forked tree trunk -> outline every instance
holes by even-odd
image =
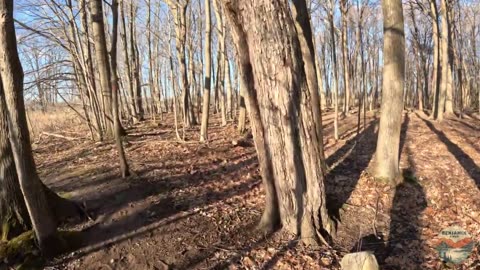
[[[324,172],[320,165],[324,160],[320,146],[322,139],[316,119],[317,110],[312,105],[312,92],[318,89],[309,89],[303,63],[301,46],[290,10],[288,1],[233,1],[223,0],[224,9],[230,21],[233,37],[239,54],[242,77],[247,86],[248,108],[252,123],[252,128],[267,196],[266,206],[260,225],[266,228],[275,228],[279,220],[285,230],[301,236],[304,241],[311,243],[323,239],[320,231],[331,231],[331,223],[326,211],[324,183]],[[303,32],[312,32],[305,28]],[[297,12],[305,13],[303,9]]]
[[[405,49],[404,24],[402,4],[402,0],[383,0],[382,5],[384,20],[384,61],[383,76],[382,99],[379,131],[377,143],[375,168],[374,173],[375,177],[390,182],[395,182],[398,178],[400,174],[399,167],[399,156],[400,134],[402,119],[403,106],[402,101],[405,77]]]
[[[13,0],[0,0],[0,40],[3,40],[0,44],[0,76],[1,80],[0,95],[0,102],[3,102],[2,107],[6,109],[9,134],[9,140],[11,145],[17,173],[19,180],[20,186],[35,235],[42,253],[46,256],[52,256],[59,252],[62,246],[57,237],[56,223],[47,201],[46,195],[43,191],[43,186],[37,174],[31,148],[25,111],[23,96],[23,71],[18,54],[13,16]]]

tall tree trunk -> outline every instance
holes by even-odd
[[[226,105],[225,103],[226,108],[225,113],[228,120],[233,120],[233,103],[232,84],[230,74],[230,66],[228,57],[227,53],[227,49],[225,46],[224,52],[226,56],[225,57],[225,73],[224,78],[226,94]]]
[[[419,85],[421,70],[421,66],[425,67],[424,63],[425,59],[424,58],[424,54],[420,42],[420,36],[418,27],[416,21],[415,13],[413,8],[410,8],[410,16],[413,24],[414,30],[414,38],[415,42],[413,46],[414,55],[416,62],[417,73],[416,74],[417,87],[418,103],[418,110],[423,112],[424,108],[423,95],[424,88],[420,89]],[[428,91],[428,80],[424,77],[424,85],[425,83]],[[425,72],[425,68],[423,71],[423,75],[428,77],[428,71]]]
[[[315,122],[317,139],[319,143],[319,151],[321,156],[324,156],[323,139],[323,127],[321,114],[319,89],[319,84],[321,84],[321,80],[316,70],[315,59],[315,49],[313,41],[313,35],[306,0],[294,0],[293,3],[292,9],[299,40],[303,59],[306,78],[311,98],[311,104],[313,111],[313,119]],[[327,167],[323,158],[319,164],[323,172],[326,171]],[[326,213],[322,213],[322,219],[326,220],[327,216]],[[308,183],[313,185],[316,183]]]
[[[225,87],[222,87],[222,85],[226,86],[225,82],[227,78],[225,77],[226,71],[225,72],[226,67],[225,36],[225,23],[223,19],[222,14],[220,7],[217,2],[219,0],[213,0],[213,5],[215,13],[217,25],[218,47],[218,57],[217,78],[216,76],[217,84],[216,91],[218,91],[218,100],[220,103],[220,109],[222,122],[222,126],[226,126],[227,122],[225,101]]]
[[[324,216],[326,212],[324,183],[324,171],[320,165],[324,159],[320,149],[321,135],[315,119],[315,112],[319,110],[313,108],[311,92],[318,89],[309,90],[302,55],[301,47],[289,6],[289,1],[224,1],[223,2],[225,12],[229,18],[241,65],[242,76],[247,86],[249,115],[255,119],[252,124],[256,146],[267,192],[267,202],[261,225],[272,228],[277,223],[279,212],[282,226],[285,230],[300,235],[307,243],[321,239],[320,231],[328,230],[331,224],[329,218]],[[297,10],[303,14],[307,10]]]
[[[2,235],[1,240],[5,241],[17,235],[31,227],[30,220],[25,204],[19,184],[11,147],[8,135],[7,110],[3,101],[0,101],[0,128],[3,132],[0,132],[0,218],[1,224],[0,231]],[[3,92],[1,97],[3,100]]]
[[[126,158],[121,136],[122,136],[121,126],[120,122],[118,108],[119,110],[118,98],[119,86],[118,82],[117,69],[117,51],[118,29],[118,4],[117,0],[112,0],[112,37],[110,54],[111,74],[111,89],[113,96],[112,105],[113,109],[114,125],[114,131],[115,143],[119,157],[120,168],[122,179],[130,175],[129,168]]]
[[[138,114],[135,100],[134,85],[132,74],[133,74],[129,54],[127,36],[126,22],[125,13],[124,0],[120,0],[120,19],[122,23],[122,27],[121,36],[123,48],[124,62],[124,66],[125,66],[128,84],[128,92],[130,99],[128,103],[130,111],[132,116],[136,119]]]
[[[56,223],[48,204],[46,195],[43,191],[43,186],[36,171],[36,168],[32,153],[25,111],[23,92],[23,71],[18,54],[15,30],[13,16],[13,11],[14,5],[13,0],[0,0],[0,40],[3,40],[0,44],[0,76],[1,80],[0,91],[0,101],[2,104],[1,108],[6,108],[10,145],[11,145],[20,187],[35,235],[42,253],[46,256],[54,256],[61,250],[62,246],[56,234]]]
[[[440,43],[440,50],[439,57],[441,65],[440,66],[441,70],[440,83],[437,106],[437,113],[435,116],[435,120],[442,121],[444,115],[445,109],[446,97],[448,78],[448,40],[447,35],[448,37],[448,23],[443,14],[445,9],[446,14],[446,9],[444,1],[445,0],[441,0],[441,6],[440,10],[442,14],[441,29],[441,35],[439,39]]]
[[[400,135],[403,105],[401,100],[403,95],[405,76],[405,48],[404,25],[402,2],[401,0],[383,0],[382,5],[384,20],[384,62],[381,112],[379,130],[377,143],[375,169],[374,173],[375,177],[391,182],[396,182],[400,175],[399,166],[399,157]]]
[[[153,42],[151,33],[153,29],[151,25],[151,15],[152,9],[151,0],[147,0],[147,36],[148,58],[149,68],[148,73],[149,85],[151,100],[151,105],[152,109],[151,113],[154,120],[156,119],[156,115],[158,111],[157,105],[161,102],[157,101],[159,97],[157,94],[157,82],[156,82],[154,66],[155,66],[154,62],[157,56],[154,57],[153,53],[152,46],[155,47],[154,40]]]
[[[132,75],[135,87],[134,86],[135,105],[137,112],[135,120],[138,121],[144,121],[144,110],[143,106],[142,93],[140,73],[140,59],[139,61],[136,39],[136,30],[135,32],[136,24],[135,26],[136,18],[136,13],[135,1],[131,1],[130,6],[129,30],[130,34],[130,56],[132,69]]]
[[[440,38],[438,18],[438,12],[437,5],[435,0],[430,0],[430,4],[432,16],[432,28],[434,44],[433,53],[433,71],[432,92],[434,96],[433,109],[433,119],[438,119],[439,117],[443,117],[444,106],[440,106],[441,88],[440,83],[442,79],[442,75],[440,63],[441,56],[440,43]]]
[[[94,0],[90,2],[90,9],[94,42],[95,46],[95,52],[100,79],[103,98],[103,112],[106,116],[107,120],[106,127],[106,137],[112,138],[114,135],[112,103],[112,96],[111,89],[109,86],[110,75],[107,68],[108,62],[108,56],[107,51],[103,17],[103,12],[102,1]]]
[[[441,0],[445,2],[445,14],[442,14],[443,17],[442,22],[442,28],[445,21],[447,29],[447,36],[444,38],[446,42],[447,50],[447,57],[448,61],[447,70],[447,80],[445,108],[445,114],[450,116],[454,116],[454,107],[453,76],[454,60],[454,56],[452,38],[452,28],[453,24],[452,15],[453,9],[449,1],[447,4],[446,0]]]
[[[197,121],[195,115],[195,105],[194,107],[195,101],[194,103],[196,85],[195,72],[195,62],[194,55],[193,38],[190,38],[188,43],[188,47],[186,49],[188,53],[188,58],[189,58],[188,62],[189,68],[188,66],[189,80],[189,98],[188,115],[189,121],[191,125],[197,125]],[[192,20],[188,20],[189,22]]]
[[[202,117],[200,139],[201,142],[208,140],[208,131],[209,113],[210,103],[211,81],[212,70],[211,67],[212,58],[211,55],[211,43],[212,39],[211,22],[211,15],[210,0],[205,0],[205,45],[204,58],[205,66],[204,89],[203,94]]]
[[[347,4],[347,0],[341,0],[340,5],[341,3],[342,25],[342,46],[343,68],[344,90],[345,95],[344,100],[344,112],[347,116],[349,113],[350,87],[348,65],[348,24],[347,15],[348,9]]]
[[[183,127],[188,127],[192,124],[190,122],[189,111],[189,85],[187,65],[186,58],[186,35],[187,31],[186,26],[186,13],[187,9],[188,1],[180,3],[172,0],[168,0],[167,2],[172,12],[175,23],[175,34],[176,40],[175,44],[180,68],[181,87],[181,91],[182,113],[184,123]]]
[[[338,122],[338,109],[339,103],[338,98],[339,100],[338,87],[338,72],[336,52],[335,28],[334,23],[334,19],[333,15],[335,2],[331,0],[330,4],[331,4],[328,16],[329,23],[329,27],[331,42],[331,51],[333,74],[333,87],[334,103],[335,101],[334,107],[335,111],[334,116],[334,139],[337,140],[339,139]]]

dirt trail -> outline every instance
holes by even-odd
[[[352,250],[373,249],[386,269],[406,269],[435,268],[439,261],[433,246],[435,237],[444,228],[455,223],[467,230],[477,239],[480,235],[480,126],[478,120],[446,120],[440,124],[430,122],[411,112],[405,117],[402,129],[402,145],[401,166],[410,180],[394,189],[373,181],[366,171],[374,153],[378,118],[369,113],[365,129],[361,130],[356,148],[356,114],[339,121],[342,138],[338,143],[332,140],[331,114],[324,116],[327,163],[331,168],[327,177],[327,190],[330,210],[339,220],[338,237],[333,249],[304,247],[282,232],[267,236],[255,234],[253,228],[260,216],[263,205],[263,194],[254,147],[233,147],[230,141],[238,136],[233,126],[219,127],[219,119],[214,119],[209,144],[197,144],[198,127],[187,131],[188,143],[175,143],[171,125],[160,125],[146,122],[129,130],[127,156],[136,175],[126,180],[118,179],[115,151],[111,145],[73,142],[50,138],[41,146],[36,147],[36,159],[43,178],[50,186],[63,195],[85,203],[95,220],[80,224],[71,229],[81,230],[84,238],[83,248],[52,262],[52,269],[168,269],[203,269],[336,269],[341,255]],[[479,260],[478,248],[466,265],[473,266],[474,260]]]

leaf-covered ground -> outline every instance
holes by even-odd
[[[368,171],[375,149],[379,115],[368,114],[357,137],[357,115],[351,115],[340,120],[341,139],[337,142],[332,139],[333,117],[330,113],[324,116],[325,148],[329,170],[327,177],[327,192],[330,211],[338,220],[338,234],[332,247],[307,248],[293,237],[282,232],[271,235],[262,235],[255,232],[254,227],[261,214],[264,196],[253,146],[232,146],[232,140],[239,137],[234,126],[220,127],[218,119],[214,119],[208,144],[197,143],[199,131],[197,127],[186,130],[186,142],[176,142],[171,118],[155,122],[147,121],[129,128],[126,146],[127,155],[134,175],[127,179],[119,178],[115,148],[110,144],[50,137],[44,137],[34,146],[37,163],[43,180],[56,191],[83,204],[94,219],[67,229],[81,230],[82,241],[79,249],[51,262],[50,269],[338,269],[340,260],[345,253],[360,250],[373,250],[384,269],[444,269],[434,248],[437,235],[444,228],[457,224],[469,232],[478,241],[480,233],[480,121],[476,119],[448,119],[441,123],[432,122],[424,115],[411,112],[405,114],[401,139],[401,167],[405,177],[404,183],[394,188],[374,181]],[[473,253],[465,264],[455,269],[479,269],[478,243]]]

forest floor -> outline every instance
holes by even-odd
[[[326,180],[329,209],[338,221],[338,233],[333,247],[307,247],[290,235],[280,232],[267,236],[255,232],[254,228],[261,215],[264,198],[253,141],[250,146],[232,146],[232,140],[240,137],[233,124],[220,128],[218,119],[214,119],[210,131],[208,144],[198,143],[199,126],[186,130],[186,143],[176,142],[171,119],[143,122],[128,129],[126,152],[134,176],[121,180],[117,164],[117,154],[112,144],[96,143],[83,139],[73,140],[44,136],[34,145],[35,156],[42,179],[57,192],[85,205],[93,219],[66,229],[81,231],[82,239],[81,248],[51,262],[47,269],[338,269],[340,260],[344,254],[359,250],[373,250],[384,269],[443,269],[435,248],[436,238],[441,230],[455,224],[466,230],[478,241],[480,234],[480,119],[448,119],[440,123],[430,121],[427,116],[414,112],[406,112],[403,120],[401,142],[401,165],[406,181],[394,188],[374,181],[367,172],[375,150],[379,115],[368,113],[365,125],[356,140],[357,115],[350,115],[339,122],[341,138],[337,143],[333,138],[333,116],[330,112],[323,116],[325,149],[329,170]],[[471,257],[458,269],[474,269],[480,266],[478,242]],[[65,128],[58,133],[69,134]]]

